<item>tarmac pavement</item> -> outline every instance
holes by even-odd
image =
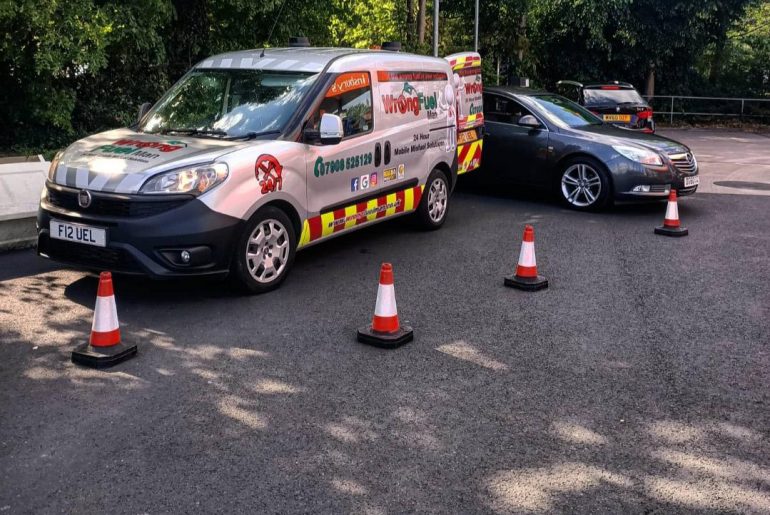
[[[620,205],[604,213],[576,213],[526,192],[491,192],[463,189],[453,197],[449,221],[440,231],[423,233],[395,220],[301,252],[286,283],[276,292],[254,297],[236,295],[217,282],[159,282],[117,276],[115,286],[123,340],[139,344],[139,357],[104,372],[71,365],[70,350],[88,338],[98,279],[36,258],[30,250],[0,256],[0,513],[443,513],[692,513],[715,512],[770,513],[770,204],[762,195],[697,194],[680,200],[679,213],[691,235],[677,239],[652,234],[663,218],[665,203]],[[372,318],[380,262],[393,262],[400,318],[415,328],[415,341],[393,351],[357,344],[356,329]],[[535,226],[538,269],[551,283],[547,290],[531,293],[504,288],[503,277],[514,272],[523,225]]]

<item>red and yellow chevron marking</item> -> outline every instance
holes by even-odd
[[[477,169],[481,163],[483,140],[481,139],[462,145],[458,145],[458,175]]]
[[[477,127],[483,125],[484,121],[483,113],[476,113],[478,114],[473,114],[466,117],[458,120],[458,130],[460,131],[471,128]]]
[[[481,60],[480,56],[468,55],[464,55],[450,61],[450,65],[454,71],[462,69],[476,66],[477,67],[481,65]]]
[[[415,187],[402,190],[367,201],[354,204],[310,218],[304,221],[303,228],[298,247],[301,247],[317,240],[366,223],[416,209],[419,204],[424,186],[415,186]]]

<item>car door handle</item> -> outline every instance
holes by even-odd
[[[389,141],[386,141],[384,147],[384,164],[387,165],[390,163],[391,157],[391,145]]]
[[[381,146],[380,142],[375,144],[374,157],[374,163],[375,167],[379,167],[381,162],[382,154]]]

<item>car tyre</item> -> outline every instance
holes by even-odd
[[[282,210],[273,206],[266,206],[257,211],[245,225],[238,239],[230,276],[236,287],[248,293],[258,294],[267,292],[277,288],[284,281],[292,266],[296,252],[297,244],[295,229],[288,215]]]
[[[556,182],[556,192],[560,200],[570,208],[581,211],[596,211],[605,207],[611,202],[611,184],[608,173],[603,165],[596,160],[588,157],[581,157],[567,161],[561,169]]]
[[[420,203],[414,217],[419,227],[428,230],[435,230],[440,228],[444,224],[449,210],[450,190],[449,182],[445,173],[441,170],[437,168],[430,173],[423,192]]]

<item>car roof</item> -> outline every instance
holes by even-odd
[[[619,89],[635,89],[633,85],[627,82],[620,81],[614,80],[615,81],[598,82],[583,84],[579,82],[570,80],[561,80],[557,82],[557,85],[561,85],[563,84],[567,85],[576,86],[585,89],[593,89],[600,88],[606,86],[613,86]]]
[[[366,53],[392,61],[395,55],[400,60],[414,60],[419,62],[430,61],[436,61],[437,58],[407,53],[382,50],[358,49],[330,47],[288,47],[279,48],[253,49],[223,53],[209,57],[196,64],[194,68],[213,69],[231,68],[236,69],[261,69],[279,71],[300,71],[316,73],[324,70],[329,63],[338,58],[348,56],[361,56]]]
[[[503,94],[507,94],[529,96],[544,95],[553,93],[543,90],[539,90],[530,88],[514,86],[487,86],[483,86],[484,92]]]

